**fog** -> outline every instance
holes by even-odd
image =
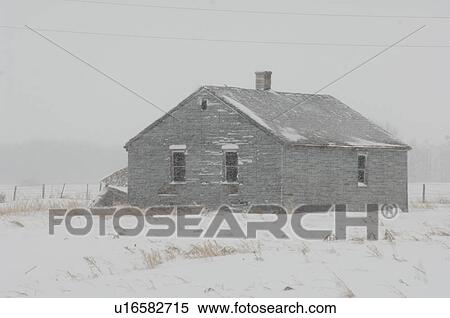
[[[390,45],[422,25],[427,27],[401,44],[427,46],[450,45],[448,38],[450,19],[342,17],[229,13],[95,4],[60,0],[0,0],[0,53],[0,157],[5,158],[0,169],[0,183],[21,182],[26,178],[23,167],[7,165],[24,159],[19,147],[28,147],[26,168],[33,165],[33,150],[37,156],[42,148],[58,152],[57,144],[84,153],[83,147],[97,149],[101,158],[117,153],[108,169],[126,164],[125,142],[150,123],[162,115],[161,111],[153,107],[30,31],[3,27],[28,25],[33,28],[170,37],[263,41],[341,43]],[[314,92],[380,51],[380,47],[284,45],[176,40],[40,31],[57,43],[144,96],[165,110],[170,109],[202,84],[214,84],[253,88],[255,70],[271,70],[273,90],[309,93]],[[449,47],[394,47],[322,92],[334,96],[381,125],[394,131],[403,141],[416,145],[442,145],[450,134],[450,98],[447,90],[450,79]],[[450,15],[450,2],[443,0],[421,1],[415,0],[381,1],[341,0],[277,1],[257,0],[121,1],[115,1],[123,3],[244,10],[382,15],[441,16]],[[73,169],[78,175],[69,174],[70,166],[58,172],[62,182],[102,177],[105,167],[100,161],[94,164],[96,173],[85,173],[75,159]],[[41,172],[35,177],[37,182],[51,182],[56,174],[51,168],[62,156],[48,156],[47,174]]]
[[[2,144],[2,155],[0,158],[0,185],[27,185],[77,183],[96,183],[112,172],[124,167],[127,165],[127,159],[126,152],[121,148],[110,146],[102,146],[86,142],[82,142],[34,141],[12,144]]]

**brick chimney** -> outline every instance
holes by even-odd
[[[265,71],[261,72],[255,72],[256,78],[256,89],[259,90],[270,90],[271,88],[271,78],[272,72],[270,71]]]

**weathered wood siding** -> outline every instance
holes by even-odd
[[[201,91],[186,101],[185,105],[172,113],[178,120],[168,117],[130,145],[128,149],[129,165],[129,200],[131,204],[142,206],[156,205],[199,204],[212,208],[225,204],[244,207],[251,203],[281,203],[281,184],[282,146],[276,138],[261,130],[231,108],[216,99],[207,92]],[[237,186],[224,183],[222,174],[223,152],[221,147],[226,144],[235,144],[239,146],[239,182]],[[186,184],[172,184],[170,178],[170,145],[181,145],[186,145]],[[208,106],[206,110],[201,109],[201,98],[208,99]]]
[[[301,204],[347,204],[350,211],[365,211],[365,204],[398,204],[403,211],[408,211],[407,184],[407,151],[382,149],[363,149],[323,147],[302,147],[295,146],[286,148],[283,183],[283,201],[286,206],[293,208]],[[357,180],[357,156],[358,152],[367,153],[367,164],[366,169],[368,182],[367,187],[359,187]]]

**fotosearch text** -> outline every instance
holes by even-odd
[[[392,219],[399,214],[398,206],[394,204],[385,205],[367,204],[365,212],[348,212],[345,203],[336,205],[303,205],[298,207],[290,213],[283,207],[279,205],[252,205],[246,213],[233,213],[231,208],[226,205],[221,206],[217,211],[205,214],[202,206],[167,206],[151,207],[144,209],[138,207],[100,208],[49,209],[49,235],[55,235],[55,228],[63,226],[68,233],[75,236],[86,236],[98,227],[96,234],[105,237],[107,221],[112,223],[112,228],[116,235],[158,237],[201,238],[224,238],[247,239],[257,238],[258,233],[266,232],[278,239],[287,239],[296,237],[309,240],[322,240],[328,238],[342,240],[346,239],[347,228],[358,227],[366,229],[367,240],[378,240],[379,220],[380,215],[387,219]],[[310,215],[329,215],[334,222],[334,227],[316,229],[304,227],[303,220]],[[263,217],[251,217],[259,215]]]

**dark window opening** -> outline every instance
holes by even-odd
[[[367,185],[367,173],[366,169],[367,161],[367,157],[365,154],[361,154],[359,155],[358,156],[358,185]]]
[[[366,167],[366,156],[364,155],[358,155],[358,169],[365,169]]]
[[[358,170],[358,182],[361,183],[365,183],[365,171],[363,170]]]
[[[174,151],[173,153],[172,151],[172,180],[175,182],[185,182],[186,167],[185,152],[178,151]]]
[[[201,104],[201,108],[202,110],[206,110],[208,105],[208,103],[207,99],[202,99]]]
[[[229,152],[225,152],[224,173],[226,183],[227,182],[237,182],[238,180],[238,156],[237,152],[231,152],[227,151]]]

